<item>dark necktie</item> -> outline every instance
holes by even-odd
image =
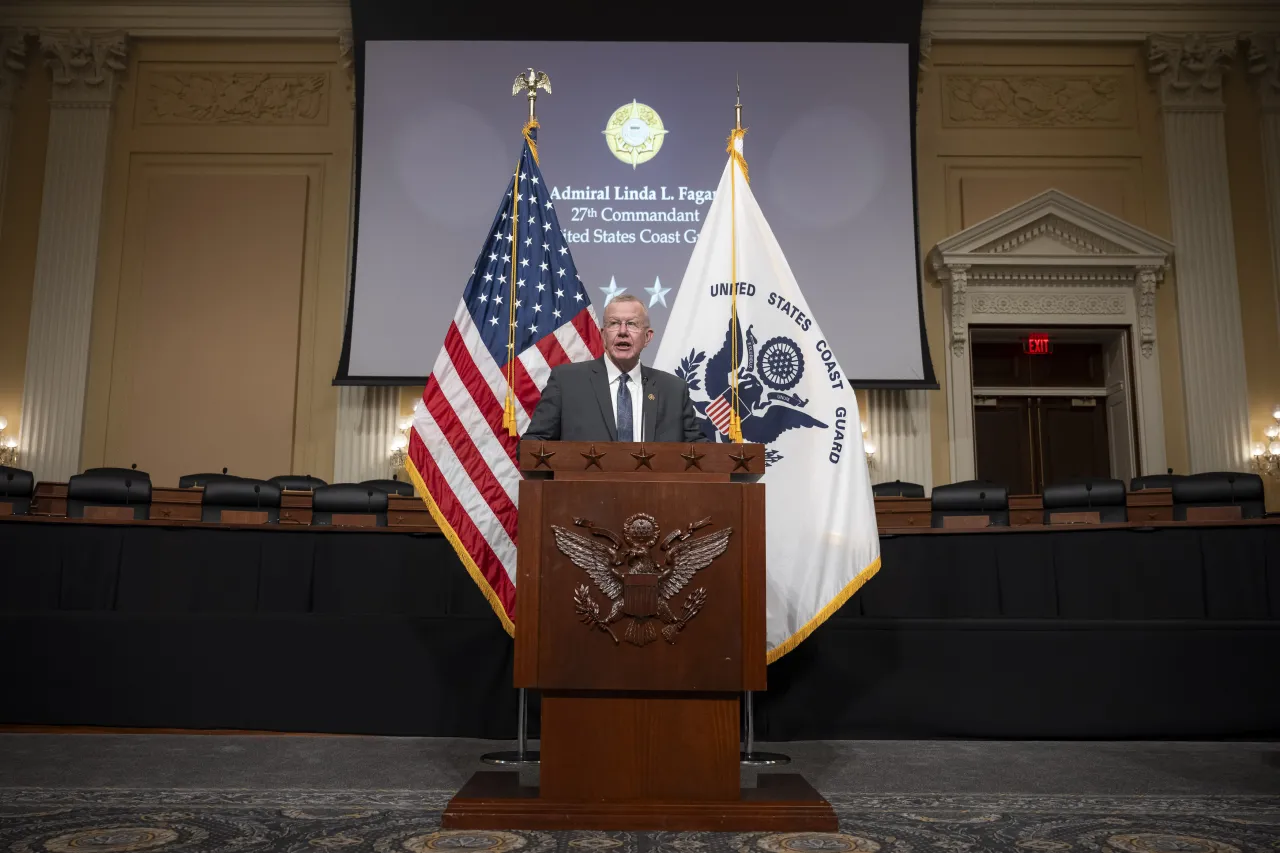
[[[621,373],[619,383],[617,401],[617,440],[623,442],[633,442],[633,425],[634,421],[632,399],[628,388],[629,374]]]

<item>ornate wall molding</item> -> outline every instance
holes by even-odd
[[[1142,44],[1150,32],[1175,34],[1229,30],[1242,31],[1280,31],[1280,5],[1270,0],[1120,0],[1054,0],[1044,3],[1025,0],[928,0],[923,9],[923,28],[931,31],[938,42],[1078,42]]]
[[[944,122],[953,127],[1122,127],[1130,125],[1126,78],[1122,75],[982,75],[957,74],[946,76],[943,84],[945,101]]]
[[[1063,294],[1049,293],[1035,294],[1021,293],[1017,294],[975,293],[972,297],[972,314],[1051,315],[1125,315],[1126,305],[1124,298],[1118,294]]]
[[[970,324],[1007,325],[1128,326],[1133,385],[1142,472],[1163,472],[1165,465],[1163,418],[1155,317],[1156,288],[1173,248],[1171,243],[1058,191],[1049,190],[940,242],[930,253],[930,263],[940,281],[951,290],[948,334],[952,349],[947,362],[949,416],[953,481],[975,477],[973,389],[972,364],[966,349]]]
[[[178,70],[144,69],[141,74],[138,123],[153,125],[184,125],[197,124],[322,125],[328,122],[329,75],[325,73],[277,72],[271,73],[218,70]]]
[[[223,3],[206,0],[113,0],[109,2],[87,2],[83,0],[0,0],[0,19],[17,25],[38,28],[59,28],[76,27],[125,30],[131,37],[182,38],[190,37],[207,38],[307,39],[330,38],[339,30],[351,28],[350,0],[254,0],[250,2]]]
[[[53,83],[52,103],[54,107],[110,107],[114,100],[119,75],[126,71],[128,42],[124,32],[92,32],[84,30],[45,30],[39,32],[40,48]]]
[[[1253,79],[1264,111],[1270,113],[1280,112],[1280,33],[1251,33],[1245,37],[1247,70]]]
[[[339,56],[339,64],[343,73],[347,90],[353,106],[355,102],[355,87],[354,40],[353,33],[349,30],[343,30],[338,34]]]
[[[1224,73],[1229,69],[1237,49],[1237,36],[1231,32],[1208,35],[1192,33],[1183,35],[1153,35],[1147,38],[1148,72],[1156,79],[1162,107],[1165,111],[1178,110],[1223,110],[1222,83]]]

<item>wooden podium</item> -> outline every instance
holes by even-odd
[[[756,788],[740,788],[740,693],[765,689],[765,510],[763,445],[539,442],[521,444],[517,607],[514,685],[542,691],[540,787],[521,787],[518,772],[477,772],[448,804],[441,825],[461,829],[755,830],[834,831],[838,825],[831,806],[798,774],[761,774]]]

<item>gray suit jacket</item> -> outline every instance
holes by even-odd
[[[523,439],[554,441],[616,441],[616,424],[609,392],[607,371],[602,357],[592,361],[564,364],[553,369]],[[642,434],[639,440],[657,442],[700,442],[706,440],[691,402],[688,388],[684,381],[669,373],[642,365]]]

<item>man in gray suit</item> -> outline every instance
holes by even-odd
[[[638,298],[625,294],[613,298],[605,307],[603,335],[606,355],[593,361],[564,364],[553,369],[523,440],[698,442],[706,440],[694,410],[686,383],[672,374],[639,364],[640,354],[653,338],[646,308]]]

